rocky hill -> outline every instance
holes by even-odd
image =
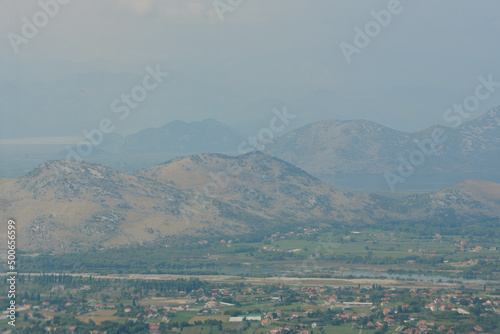
[[[287,224],[305,224],[312,225],[327,221],[336,221],[348,224],[358,222],[376,223],[380,221],[397,221],[402,223],[418,219],[445,221],[500,218],[500,184],[479,181],[470,181],[430,194],[410,196],[399,201],[376,195],[338,190],[329,186],[302,170],[284,161],[259,153],[235,157],[218,154],[200,154],[178,159],[141,171],[135,175],[127,175],[97,164],[69,161],[48,161],[21,178],[0,180],[0,212],[3,217],[12,217],[17,221],[19,248],[26,251],[43,251],[66,252],[95,247],[130,244],[160,243],[170,236],[182,234],[204,237],[219,235],[238,235],[272,230]]]
[[[365,195],[336,189],[329,186],[302,170],[282,160],[260,153],[255,153],[236,157],[214,154],[201,154],[183,158],[175,159],[164,164],[140,171],[137,175],[165,184],[169,184],[184,190],[191,190],[200,197],[211,198],[224,204],[231,216],[233,212],[246,212],[256,216],[261,215],[271,219],[293,219],[308,220],[312,218],[317,220],[332,219],[347,221],[373,221],[377,217],[387,217],[387,214]]]
[[[55,250],[60,251],[73,250],[106,243],[131,243],[152,240],[158,235],[167,234],[167,229],[159,229],[160,226],[170,227],[173,232],[177,230],[169,222],[176,221],[181,205],[187,200],[187,196],[181,191],[173,187],[133,176],[122,174],[104,166],[82,162],[64,161],[48,161],[25,176],[17,179],[4,179],[0,181],[1,189],[2,215],[16,219],[19,228],[18,235],[21,249]]]
[[[236,158],[215,154],[199,154],[144,170],[135,175],[122,174],[102,165],[84,162],[64,161],[48,161],[21,178],[0,180],[1,193],[0,198],[2,216],[15,218],[18,222],[20,247],[27,250],[66,251],[102,245],[137,244],[161,240],[165,237],[181,233],[193,235],[228,234],[241,234],[255,231],[264,226],[286,222],[309,222],[331,219],[346,221],[372,219],[365,213],[375,209],[366,197],[333,189],[298,168],[277,159],[260,154],[255,157],[250,155]],[[215,180],[226,180],[226,176],[220,173],[232,167],[227,187]]]
[[[479,221],[495,217],[500,218],[500,184],[477,180],[468,180],[434,193],[416,196],[411,196],[404,200],[402,207],[406,206],[410,207],[414,216],[442,221],[463,220],[467,218]]]

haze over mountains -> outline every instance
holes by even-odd
[[[138,73],[115,73],[100,71],[87,73],[73,74],[63,78],[56,78],[47,82],[32,82],[22,83],[12,80],[0,80],[0,107],[5,110],[23,110],[23,114],[11,112],[1,116],[3,122],[20,126],[2,128],[0,139],[52,136],[80,136],[83,129],[91,129],[96,126],[96,122],[104,117],[112,119],[120,132],[125,136],[131,134],[177,120],[188,122],[205,118],[208,110],[211,117],[222,121],[239,132],[249,134],[259,130],[269,122],[273,108],[279,108],[286,105],[300,113],[300,117],[288,129],[293,129],[311,122],[331,118],[336,110],[357,116],[356,110],[366,109],[367,105],[341,97],[330,90],[314,90],[306,94],[288,99],[270,98],[261,98],[267,94],[249,96],[236,92],[225,82],[221,82],[216,79],[201,80],[190,75],[162,67],[169,74],[166,80],[154,91],[149,92],[147,99],[139,103],[125,120],[120,120],[111,107],[112,102],[141,82],[145,72],[143,67]],[[40,122],[48,120],[43,127],[39,127]]]
[[[408,161],[414,151],[423,152],[425,160],[404,183],[398,184],[398,190],[437,190],[471,178],[500,182],[500,173],[497,168],[500,163],[500,108],[495,108],[475,119],[465,122],[457,127],[434,126],[416,133],[406,133],[366,120],[339,121],[335,120],[319,121],[282,134],[278,132],[272,143],[266,143],[265,153],[292,163],[328,183],[346,189],[375,190],[390,190],[383,173],[397,173],[402,160]],[[93,147],[92,154],[82,157],[86,161],[99,163],[129,174],[174,158],[197,153],[223,153],[231,155],[238,154],[239,144],[253,141],[248,137],[213,119],[196,122],[173,121],[159,127],[149,128],[125,137],[115,133],[107,134],[100,145]],[[61,146],[58,154],[41,154],[26,159],[19,153],[15,158],[0,164],[0,175],[4,177],[19,177],[48,159],[66,159],[67,151]],[[429,152],[432,131],[441,130],[443,142],[432,147],[433,151]],[[250,136],[257,138],[259,130]]]
[[[239,144],[252,141],[214,119],[188,123],[177,121],[124,137],[114,133],[105,136],[102,144],[93,148],[93,152],[81,162],[64,160],[65,150],[56,155],[59,161],[46,161],[25,175],[15,178],[0,179],[0,211],[2,215],[16,217],[20,228],[20,247],[27,250],[63,252],[113,245],[160,243],[178,235],[205,236],[234,236],[266,231],[301,223],[315,225],[325,222],[358,223],[435,221],[445,224],[461,221],[488,221],[500,218],[500,184],[486,180],[500,175],[496,169],[500,164],[500,108],[496,108],[475,119],[454,128],[434,127],[415,133],[404,133],[366,120],[348,121],[322,121],[307,125],[277,137],[272,143],[266,143],[265,154],[258,151],[243,155],[237,155]],[[321,181],[336,177],[372,175],[380,178],[386,171],[397,171],[401,156],[406,158],[430,139],[435,128],[441,130],[445,138],[416,170],[415,174],[425,178],[432,174],[444,178],[449,174],[457,173],[463,182],[450,182],[448,187],[430,193],[391,197],[373,193],[344,190]],[[482,180],[467,180],[470,172],[477,172]],[[9,161],[11,168],[17,163],[25,168],[24,159]]]
[[[373,223],[384,221],[410,222],[416,220],[431,220],[446,223],[476,219],[490,220],[500,218],[500,184],[481,181],[469,181],[433,194],[415,195],[398,200],[381,196],[335,189],[291,164],[267,155],[258,153],[235,157],[218,154],[199,154],[177,159],[143,170],[133,175],[124,174],[98,164],[70,161],[48,161],[23,177],[1,180],[0,211],[3,217],[15,217],[18,224],[20,249],[65,252],[93,247],[164,242],[167,237],[182,234],[199,236],[238,235],[265,231],[295,224],[317,225],[323,222],[339,222],[347,224],[358,222]]]
[[[321,121],[301,127],[275,139],[271,145],[267,145],[265,152],[298,166],[318,177],[328,177],[337,174],[382,174],[388,171],[395,172],[400,164],[400,156],[407,159],[413,150],[426,150],[432,137],[432,131],[437,128],[443,131],[444,142],[440,145],[436,145],[432,154],[428,154],[424,165],[418,167],[418,174],[430,173],[475,172],[488,174],[497,173],[497,167],[500,162],[500,107],[491,110],[478,118],[463,124],[457,128],[450,128],[436,126],[414,133],[401,132],[367,120],[345,121]],[[148,129],[127,137],[120,150],[121,153],[156,152],[203,153],[217,152],[228,153],[237,153],[238,145],[247,139],[215,120],[206,120],[201,122],[172,122],[160,128]]]

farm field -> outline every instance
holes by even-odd
[[[89,320],[91,320],[95,323],[101,323],[105,321],[112,321],[124,323],[126,322],[128,318],[115,316],[116,310],[100,310],[92,312],[91,312],[87,314],[75,317],[79,320],[83,322],[89,322]]]

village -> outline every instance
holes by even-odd
[[[497,333],[500,329],[500,292],[497,267],[499,255],[496,240],[479,236],[463,238],[452,230],[442,233],[420,230],[411,231],[365,228],[355,229],[341,225],[321,224],[317,227],[302,227],[272,232],[263,238],[243,240],[235,237],[172,240],[146,248],[109,246],[88,253],[34,257],[22,256],[24,274],[18,277],[16,328],[7,326],[7,313],[0,314],[0,329],[5,333],[146,333],[150,334],[271,333],[360,333],[371,334],[394,333]],[[39,264],[52,268],[55,274],[40,273]],[[7,308],[5,293],[0,296],[0,306]],[[110,260],[118,270],[109,269]],[[355,276],[357,268],[364,268]]]

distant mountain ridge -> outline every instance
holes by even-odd
[[[427,156],[423,165],[418,167],[418,173],[480,172],[491,173],[499,173],[497,167],[500,163],[500,107],[491,110],[478,118],[464,123],[456,128],[436,126],[414,133],[401,132],[376,123],[363,120],[351,121],[322,121],[310,124],[286,134],[275,141],[265,152],[298,166],[318,177],[339,174],[371,173],[376,174],[396,171],[400,163],[400,157],[407,159],[414,150],[422,150],[416,143],[428,142],[432,137],[432,131],[438,129],[443,132],[445,139],[441,145],[437,145],[433,153]]]
[[[341,121],[337,120],[327,120],[305,125],[281,136],[277,135],[272,144],[266,144],[265,153],[291,163],[326,182],[345,189],[384,190],[391,189],[386,181],[385,173],[398,173],[403,160],[408,161],[412,153],[423,154],[425,161],[416,167],[411,177],[398,184],[398,190],[436,190],[472,178],[478,178],[500,183],[500,173],[496,166],[500,165],[500,108],[494,108],[488,112],[455,128],[436,126],[414,133],[403,132],[366,120]],[[90,155],[83,157],[87,161],[103,164],[125,173],[134,173],[172,158],[186,156],[197,153],[215,153],[236,154],[240,144],[249,141],[222,123],[212,119],[195,122],[174,121],[157,128],[149,128],[126,137],[113,133],[104,136],[104,141],[93,149]],[[30,159],[20,156],[0,165],[3,175],[8,177],[23,175],[47,159],[46,155],[37,155]],[[442,132],[445,140],[429,154],[422,151],[432,137],[433,130]],[[64,159],[68,153],[63,149],[57,154],[51,155],[51,159]]]
[[[366,120],[357,121],[322,121],[308,125],[293,131],[276,140],[277,141],[265,152],[297,165],[315,175],[343,172],[362,172],[373,173],[385,171],[397,161],[397,157],[392,153],[403,149],[410,139],[410,135]]]
[[[238,144],[244,140],[242,137],[225,125],[213,119],[208,119],[198,122],[192,122],[188,123],[181,121],[172,121],[158,128],[154,128],[146,129],[135,134],[127,136],[119,149],[120,152],[127,153],[157,153],[166,152],[189,153],[202,153],[233,152],[237,151]]]

